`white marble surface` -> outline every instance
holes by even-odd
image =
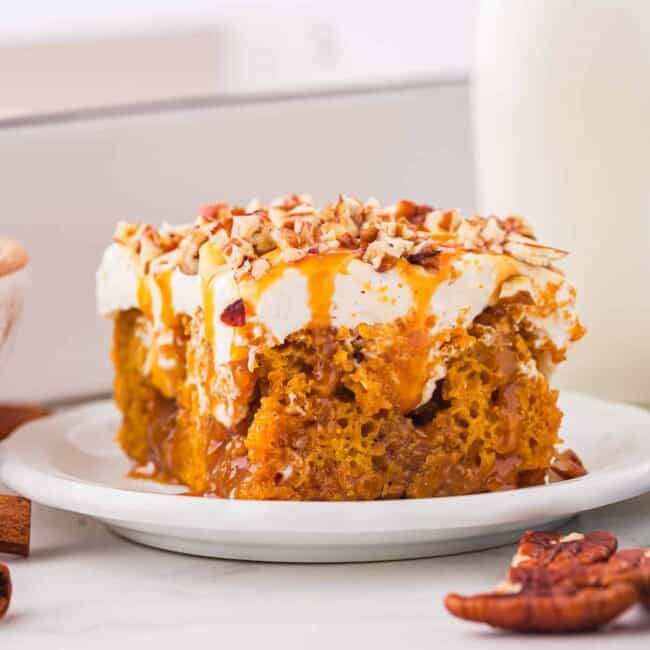
[[[34,511],[32,556],[28,559],[3,558],[11,567],[14,583],[14,596],[10,613],[0,625],[1,648],[64,648],[68,650],[95,648],[175,647],[207,642],[222,649],[256,647],[289,649],[376,648],[500,648],[521,648],[523,643],[538,648],[591,648],[604,641],[617,648],[647,648],[650,635],[650,617],[635,609],[607,630],[607,636],[586,635],[572,638],[511,635],[455,620],[444,611],[442,599],[449,589],[468,593],[490,587],[500,577],[512,554],[512,547],[450,557],[410,561],[348,565],[310,565],[268,564],[213,560],[182,556],[138,546],[117,538],[100,525],[84,517],[36,506]],[[611,529],[619,535],[621,546],[650,546],[650,494],[618,505],[589,513],[571,522],[565,529]]]

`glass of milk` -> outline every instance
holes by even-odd
[[[572,253],[563,265],[578,291],[578,310],[589,333],[570,353],[570,360],[557,375],[560,385],[626,401],[650,403],[650,2],[643,0],[483,0],[479,10],[473,103],[480,211],[524,215],[532,222],[540,239]]]

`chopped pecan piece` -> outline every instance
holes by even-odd
[[[438,222],[438,227],[443,230],[448,232],[452,232],[456,230],[459,226],[461,221],[458,212],[455,210],[449,210],[443,212]]]
[[[245,305],[242,299],[238,299],[226,307],[220,315],[220,320],[225,324],[234,327],[240,327],[244,325],[246,321]]]
[[[481,233],[481,237],[484,242],[493,244],[494,245],[498,245],[503,242],[505,235],[505,231],[500,226],[496,217],[488,217]]]
[[[303,204],[309,204],[312,198],[308,195],[301,195],[294,193],[277,199],[272,202],[273,207],[280,207],[286,211],[290,211]]]
[[[0,619],[5,615],[9,607],[10,601],[11,600],[12,586],[9,569],[4,564],[0,563]]]
[[[440,266],[440,257],[441,251],[432,248],[428,248],[412,254],[407,257],[407,259],[410,263],[419,265],[432,270],[439,270]]]
[[[411,201],[405,200],[400,200],[395,209],[395,219],[405,219],[412,224],[418,226],[422,225],[426,218],[427,214],[433,212],[433,207],[426,205],[419,205]]]
[[[353,249],[357,248],[357,244],[353,237],[349,233],[344,233],[338,240],[341,247],[348,249]]]
[[[567,449],[562,452],[552,461],[549,473],[549,477],[551,481],[567,480],[584,476],[588,473],[581,460],[577,454],[571,449]]]
[[[375,241],[379,233],[379,230],[377,224],[369,222],[364,222],[360,228],[360,242],[366,245],[371,243]]]
[[[182,240],[179,246],[179,258],[178,263],[181,272],[187,275],[197,275],[199,268],[199,249],[208,239],[208,233],[201,228],[196,227]]]
[[[379,264],[376,266],[376,270],[381,273],[383,273],[395,267],[395,266],[399,260],[399,258],[389,255],[384,255]]]
[[[553,262],[563,258],[568,254],[566,251],[552,247],[539,244],[531,239],[520,236],[516,234],[510,234],[503,247],[506,252],[515,258],[525,263],[535,266],[549,266]]]
[[[216,204],[211,204],[200,207],[200,217],[206,222],[217,221],[225,216],[230,212],[227,203],[218,203]]]
[[[255,260],[251,266],[251,274],[253,279],[257,280],[261,279],[264,275],[270,268],[270,263],[265,258],[260,258]]]
[[[301,245],[301,239],[298,233],[295,232],[292,228],[282,227],[275,235],[276,243],[282,248],[290,247],[291,248],[299,248]]]
[[[12,495],[0,495],[0,553],[7,553],[25,556],[29,556],[31,517],[31,502],[27,499]]]
[[[534,232],[531,226],[527,223],[525,219],[520,216],[513,215],[499,220],[501,228],[508,233],[516,233],[534,240],[536,239]]]

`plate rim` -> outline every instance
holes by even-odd
[[[24,425],[0,446],[0,479],[11,489],[41,504],[115,522],[136,523],[206,531],[260,533],[272,531],[290,531],[296,534],[356,535],[478,528],[496,524],[511,525],[534,519],[556,519],[631,498],[650,490],[650,454],[596,471],[582,478],[553,484],[500,492],[436,498],[327,502],[240,500],[173,495],[114,487],[44,470],[42,466],[56,442],[73,426],[92,414],[115,408],[112,399],[91,402]],[[650,412],[638,406],[614,402],[570,391],[563,391],[564,396],[598,405],[640,420],[650,434]],[[650,435],[646,447],[650,453]]]

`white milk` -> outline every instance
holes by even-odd
[[[568,364],[558,373],[559,384],[617,399],[650,403],[650,1],[636,0],[485,0],[479,15],[475,76],[474,107],[480,210],[527,215],[543,239],[572,252],[563,266],[578,289],[578,308],[589,333],[573,350]]]

